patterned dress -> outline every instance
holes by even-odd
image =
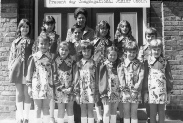
[[[103,63],[106,65],[108,76],[107,83],[108,81],[107,91],[107,96],[106,94],[107,98],[108,96],[109,102],[119,102],[119,79],[117,73],[117,66],[115,65],[116,64],[111,62],[107,60]],[[101,98],[105,96],[106,95],[101,95]]]
[[[11,83],[19,83],[26,84],[25,79],[27,72],[27,61],[29,57],[32,53],[32,48],[33,42],[30,38],[26,37],[19,37],[15,39],[12,44],[10,51],[9,61],[8,66],[10,72],[9,77]]]
[[[68,57],[64,60],[62,60],[59,56],[55,59],[54,72],[54,76],[55,94],[56,95],[55,98],[55,102],[58,103],[67,103],[73,101],[73,92],[72,94],[73,86],[73,64],[74,64],[73,60],[69,57]]]
[[[135,59],[132,61],[125,59],[125,61],[121,63],[118,70],[118,74],[120,82],[121,94],[122,95],[121,100],[124,103],[136,103],[141,102],[141,92],[142,84],[144,76],[144,67],[142,63],[139,60]],[[131,97],[132,93],[135,93],[137,96],[134,98]]]
[[[27,76],[26,78],[27,82],[27,84],[31,84],[32,86],[32,98],[35,99],[52,99],[53,95],[53,91],[52,74],[52,55],[51,53],[47,52],[43,54],[42,52],[38,51],[38,52],[34,54],[30,57]]]
[[[106,56],[105,52],[106,54],[106,49],[111,46],[112,46],[112,41],[111,41],[108,39],[103,39],[97,38],[92,42],[95,49],[94,52],[94,61],[97,63],[106,61],[105,54]]]
[[[95,103],[95,94],[97,94],[97,89],[98,91],[96,80],[96,69],[95,62],[91,59],[88,60],[82,59],[77,63],[77,70],[78,74],[77,79],[78,77],[75,87],[75,93],[79,93],[80,95],[80,102],[81,104],[88,103]]]
[[[149,103],[152,104],[166,104],[167,102],[167,93],[168,89],[170,91],[172,88],[172,85],[170,84],[168,84],[170,80],[172,77],[170,78],[171,74],[170,76],[166,75],[170,69],[167,69],[167,60],[161,57],[157,58],[155,58],[151,56],[150,58],[149,56],[148,62],[149,70],[148,83],[149,99]],[[171,86],[167,86],[170,85],[171,85]]]

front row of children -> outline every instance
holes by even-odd
[[[134,41],[130,41],[126,43],[124,49],[126,56],[122,62],[118,59],[117,48],[113,46],[108,47],[106,51],[106,59],[102,64],[96,64],[92,58],[94,51],[93,45],[89,42],[85,41],[81,42],[81,52],[82,58],[76,63],[71,57],[69,53],[71,49],[68,42],[60,42],[58,49],[58,54],[55,58],[49,51],[49,36],[43,34],[38,37],[38,52],[34,53],[29,59],[27,78],[28,92],[34,100],[36,113],[36,123],[41,123],[41,110],[45,118],[43,123],[47,123],[49,116],[49,103],[55,93],[55,99],[58,104],[58,123],[64,123],[64,113],[66,108],[69,123],[74,123],[73,108],[73,101],[76,100],[81,107],[81,123],[94,123],[93,106],[101,97],[104,109],[103,123],[116,123],[116,110],[119,102],[122,102],[124,106],[124,123],[138,123],[137,114],[138,103],[141,102],[141,92],[143,79],[147,79],[148,83],[145,84],[145,100],[149,100],[151,110],[150,117],[152,121],[151,123],[155,123],[157,111],[158,112],[160,123],[163,123],[164,117],[164,107],[167,101],[167,91],[170,91],[170,86],[166,83],[171,80],[169,65],[167,61],[162,55],[163,47],[161,40],[157,39],[152,40],[149,45],[151,53],[150,57],[144,64],[137,59],[138,49],[138,44]],[[55,91],[51,90],[53,86],[55,86]]]

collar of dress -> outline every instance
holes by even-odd
[[[53,57],[51,55],[48,51],[45,53],[40,52],[42,51],[38,51],[36,55],[38,58],[39,59],[41,59],[43,55],[44,55],[50,59]]]
[[[152,65],[157,61],[160,61],[158,62],[163,63],[165,61],[161,56],[157,58],[156,58],[152,56],[150,56],[148,60],[148,62],[151,66]]]
[[[68,57],[65,59],[64,60],[59,57],[57,57],[56,60],[57,63],[62,64],[64,62],[65,62],[67,66],[71,67],[73,62],[74,61],[70,58],[72,57]]]
[[[135,65],[136,65],[138,61],[139,60],[135,59],[131,61],[130,60],[126,58],[124,61],[125,65],[125,67],[128,67],[131,63]]]
[[[108,39],[106,39],[96,38],[94,41],[94,46],[98,41],[103,40],[104,40],[105,44],[107,44],[108,46],[109,42]]]

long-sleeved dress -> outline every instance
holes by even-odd
[[[75,85],[74,90],[75,94],[80,94],[80,104],[91,103],[95,103],[95,96],[99,95],[98,94],[98,88],[96,78],[97,77],[96,68],[95,62],[91,59],[85,60],[86,59],[81,59],[77,64],[76,70],[77,72],[75,78],[76,76],[75,81]]]
[[[11,83],[19,83],[26,84],[25,79],[27,72],[27,61],[29,57],[32,53],[32,50],[33,40],[29,39],[31,38],[25,37],[20,37],[16,38],[12,43],[12,47],[11,45],[9,60],[8,67],[10,72],[9,77]]]
[[[144,66],[139,60],[135,59],[131,61],[127,59],[125,59],[124,62],[121,63],[118,70],[118,75],[120,82],[121,96],[122,94],[121,101],[121,102],[126,103],[137,103],[141,102],[141,94],[142,84],[144,77]],[[132,93],[135,93],[137,95],[136,98],[132,98]]]
[[[171,71],[169,63],[166,59],[160,56],[161,57],[156,58],[152,56],[151,55],[145,63],[145,67],[148,69],[146,75],[145,73],[146,80],[144,85],[145,85],[144,89],[146,90],[144,91],[149,93],[149,99],[148,99],[150,104],[164,104],[168,103],[167,98],[167,93],[168,93],[172,90],[173,86],[172,79]]]
[[[54,65],[54,77],[55,93],[55,102],[58,103],[67,103],[73,101],[73,86],[74,88],[73,83],[73,79],[74,69],[73,71],[74,63],[75,63],[69,55],[66,59],[62,60],[59,56],[58,54],[58,57],[56,57]]]
[[[52,99],[53,97],[53,83],[52,79],[53,73],[53,68],[52,64],[53,54],[49,53],[50,52],[42,53],[41,51],[37,51],[39,52],[33,54],[29,59],[29,62],[28,71],[26,79],[27,83],[28,84],[32,86],[32,98],[35,99]]]

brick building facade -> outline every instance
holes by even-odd
[[[169,59],[171,66],[173,76],[174,80],[173,93],[171,96],[171,103],[167,107],[167,115],[171,118],[181,118],[182,113],[183,109],[183,54],[183,2],[180,0],[174,0],[173,2],[169,1],[162,1],[159,0],[155,1],[151,1],[151,7],[147,9],[147,25],[155,27],[158,31],[158,38],[160,38],[164,41],[165,47],[165,56]],[[10,117],[11,118],[15,117],[15,109],[16,111],[15,102],[15,89],[14,84],[8,83],[8,71],[7,69],[9,52],[12,40],[14,40],[17,26],[17,24],[21,18],[27,18],[31,21],[32,29],[31,38],[35,39],[34,38],[34,8],[34,4],[35,0],[0,0],[0,9],[1,7],[0,16],[0,118]]]

